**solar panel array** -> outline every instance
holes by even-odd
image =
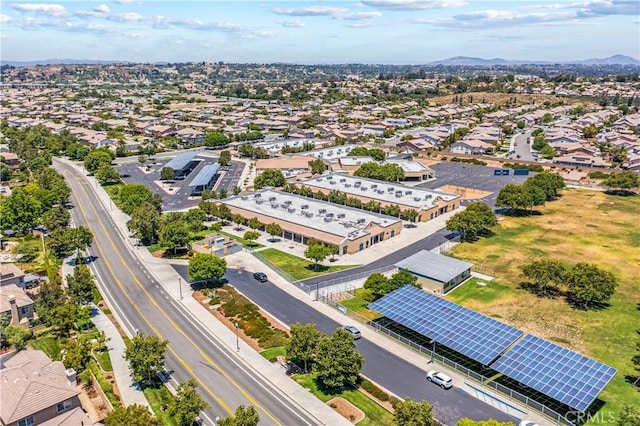
[[[424,335],[481,363],[486,366],[522,335],[522,331],[434,295],[412,286],[405,286],[392,292],[380,299],[370,304],[369,308],[414,331]]]
[[[531,335],[527,335],[511,349],[492,364],[491,368],[504,374],[518,381],[579,411],[584,412],[593,402],[598,395],[616,373],[616,369],[540,338]]]

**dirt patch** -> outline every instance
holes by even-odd
[[[92,384],[88,386],[82,385],[78,386],[79,396],[82,406],[91,420],[94,422],[99,422],[103,420],[109,412],[98,393]]]
[[[361,410],[352,404],[348,401],[340,397],[337,397],[330,400],[326,403],[338,413],[353,424],[355,424],[361,421],[365,418],[365,413]]]
[[[478,189],[463,187],[452,185],[445,185],[436,189],[445,192],[454,193],[458,195],[463,199],[480,199],[488,196],[493,193],[488,191],[483,191]]]

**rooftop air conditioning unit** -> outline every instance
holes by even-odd
[[[304,210],[309,208],[309,205],[307,204],[303,204],[302,206],[301,204],[301,209],[302,209]]]
[[[319,182],[323,181],[323,178],[318,178],[317,181]]]
[[[279,207],[280,206],[276,203],[271,203],[271,207],[275,209]]]
[[[289,205],[293,202],[289,200],[286,201],[285,200],[283,204],[288,205]]]
[[[390,187],[388,189],[387,187],[387,192],[394,192],[394,188]]]
[[[368,189],[369,188],[363,186],[359,189],[361,189],[361,191],[367,191]]]
[[[286,210],[290,213],[294,213],[296,210],[296,208],[289,208]]]
[[[377,188],[378,185],[376,184],[372,184],[371,187],[373,188]]]
[[[403,196],[402,192],[396,192],[395,195],[396,198],[401,198]]]
[[[411,195],[412,193],[412,191],[410,190],[406,191],[405,190],[405,195]]]
[[[414,197],[414,201],[421,201],[421,198],[419,197]]]
[[[342,183],[346,182],[346,179],[345,178],[341,178],[340,181]]]
[[[265,201],[264,200],[258,199],[256,200],[256,204],[260,205],[261,204]]]
[[[255,193],[254,196],[254,198],[260,198],[262,194],[258,193]]]
[[[352,185],[353,184],[347,183],[345,185],[346,188],[350,188]]]
[[[330,217],[330,218],[334,217],[334,213],[328,213],[327,212],[326,217]]]
[[[360,181],[356,181],[354,184],[355,187],[359,187],[361,184],[361,182]]]
[[[330,222],[333,220],[329,217],[325,217],[324,220],[324,222]]]
[[[345,216],[345,214],[344,213],[341,213],[337,214],[337,217],[340,218],[344,218]]]
[[[269,197],[269,201],[275,201],[276,199],[276,197]]]
[[[332,185],[336,184],[336,181],[331,180],[330,183]]]
[[[361,224],[366,222],[366,219],[364,218],[358,218],[357,221],[357,223]]]
[[[248,197],[243,195],[242,197],[241,195],[241,199],[245,201],[248,200]]]
[[[321,214],[325,214],[326,213],[326,209],[319,209],[319,213]]]

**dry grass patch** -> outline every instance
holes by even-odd
[[[502,294],[494,300],[484,301],[479,298],[466,297],[461,303],[474,309],[507,322],[519,328],[599,360],[618,369],[618,373],[600,397],[607,402],[606,409],[619,410],[623,402],[635,404],[638,398],[637,392],[625,381],[625,377],[636,374],[630,361],[635,354],[639,314],[636,305],[640,300],[640,287],[637,280],[640,275],[640,238],[638,230],[638,218],[640,214],[640,197],[618,197],[595,191],[567,190],[560,199],[538,210],[542,214],[525,217],[505,217],[493,237],[482,239],[472,244],[460,244],[451,251],[454,256],[474,263],[488,273],[494,274],[499,282],[510,286],[512,291]],[[537,297],[519,288],[522,277],[520,266],[538,259],[556,259],[571,265],[580,262],[586,262],[611,271],[618,277],[619,285],[607,308],[599,311],[582,311],[571,308],[563,298],[549,298]],[[455,290],[450,297],[456,299]]]

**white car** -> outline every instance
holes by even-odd
[[[441,372],[435,371],[429,371],[426,376],[427,380],[434,383],[438,385],[444,389],[450,389],[453,385],[452,378],[445,374]]]
[[[539,426],[538,424],[530,420],[527,420],[525,419],[520,421],[519,426]]]

